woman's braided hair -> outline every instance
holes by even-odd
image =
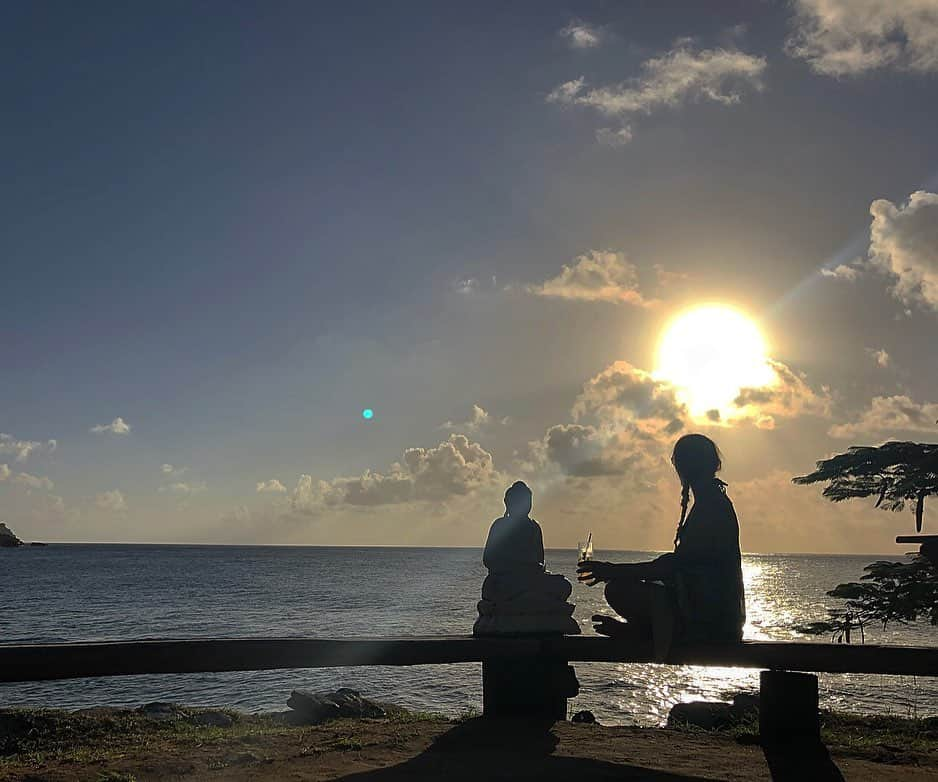
[[[681,513],[674,540],[676,546],[679,542],[683,526],[687,517],[691,484],[710,478],[715,478],[715,474],[722,468],[721,455],[715,443],[709,438],[700,434],[687,434],[678,439],[674,447],[671,460],[682,483],[681,500]]]

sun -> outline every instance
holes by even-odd
[[[719,411],[719,420],[726,420],[740,413],[734,402],[742,388],[768,386],[775,382],[775,376],[767,359],[766,343],[756,323],[748,316],[734,309],[720,305],[706,305],[682,312],[667,325],[659,341],[654,377],[671,383],[676,387],[678,396],[695,418],[717,418],[711,411]]]

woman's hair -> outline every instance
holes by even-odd
[[[689,501],[689,494],[691,485],[707,479],[712,479],[722,466],[721,455],[715,443],[709,438],[700,434],[687,434],[678,439],[673,449],[671,461],[681,481],[682,486],[681,501],[681,514],[675,537],[675,545],[679,542],[681,530],[686,518]]]

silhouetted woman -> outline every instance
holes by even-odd
[[[675,538],[675,550],[649,562],[629,564],[587,561],[578,566],[579,580],[591,585],[606,581],[605,594],[607,602],[627,623],[600,614],[593,617],[596,631],[608,635],[654,635],[656,656],[665,655],[675,634],[681,641],[739,641],[745,621],[745,605],[737,518],[732,503],[726,495],[726,484],[715,476],[722,466],[720,454],[714,442],[701,434],[688,434],[677,440],[672,455],[672,463],[681,481],[681,514]],[[688,513],[691,493],[694,501]]]

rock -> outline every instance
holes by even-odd
[[[23,545],[23,541],[21,541],[5,523],[0,522],[0,547],[17,547]]]
[[[573,723],[596,724],[596,720],[595,716],[590,710],[582,710],[577,712],[572,716],[570,721]]]
[[[231,715],[221,711],[215,710],[207,710],[191,715],[187,720],[192,724],[203,727],[216,727],[227,728],[232,726],[235,721]]]
[[[759,716],[760,697],[758,693],[752,693],[740,692],[733,696],[733,703],[730,710],[732,719],[737,722],[755,719]]]
[[[696,701],[685,703],[679,703],[672,707],[668,717],[667,726],[672,727],[679,725],[691,725],[708,730],[712,730],[726,727],[732,723],[731,703],[717,702]]]
[[[342,717],[359,718],[381,718],[387,715],[385,710],[379,705],[362,697],[359,692],[348,688],[341,688],[333,693],[311,693],[300,690],[294,690],[286,703],[304,723],[319,724],[328,720]]]
[[[43,542],[36,542],[34,541],[29,544],[30,546],[35,547],[44,547],[48,546],[48,544]]]
[[[187,716],[186,710],[176,704],[167,702],[152,702],[142,706],[137,709],[138,713],[146,717],[159,720],[170,719]]]

